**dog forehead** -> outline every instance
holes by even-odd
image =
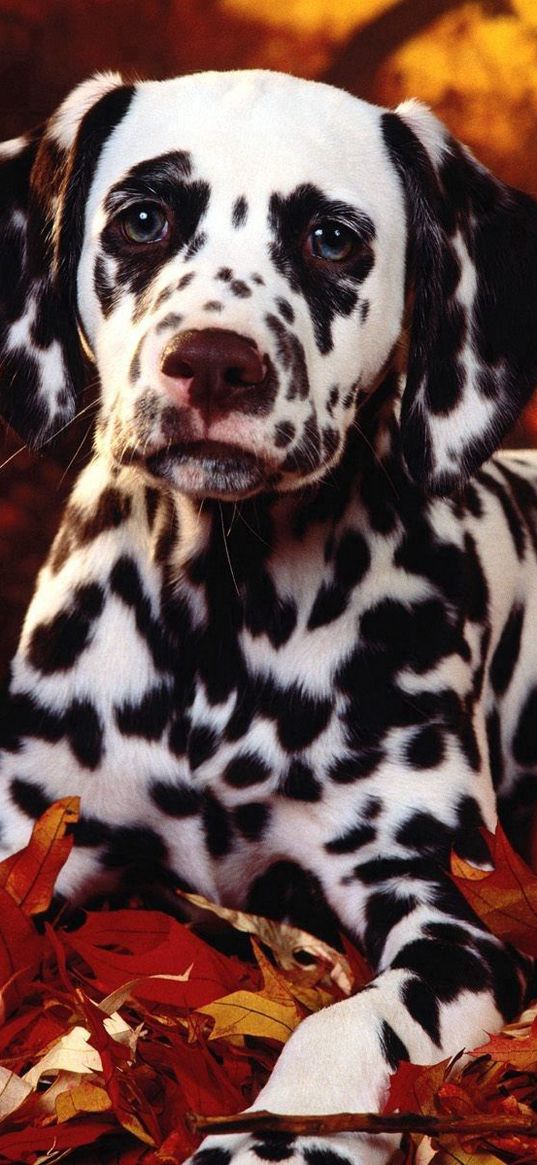
[[[382,110],[329,85],[262,70],[223,73],[210,72],[164,81],[138,83],[129,112],[108,138],[93,181],[88,211],[96,210],[109,189],[136,165],[178,150],[191,156],[192,175],[210,181],[212,189],[240,194],[287,193],[302,183],[317,182],[327,194],[354,196],[366,211],[392,214],[400,191],[395,176],[387,177],[389,166],[380,126]]]

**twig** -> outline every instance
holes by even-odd
[[[395,1133],[420,1133],[430,1136],[449,1135],[470,1135],[518,1133],[533,1136],[537,1136],[537,1117],[494,1114],[474,1114],[466,1116],[442,1115],[438,1116],[415,1113],[343,1113],[320,1115],[295,1115],[277,1114],[261,1110],[228,1116],[205,1117],[195,1114],[188,1114],[188,1123],[191,1131],[202,1134],[215,1133],[225,1134],[250,1132],[255,1133],[278,1132],[296,1135],[329,1135],[340,1132]]]

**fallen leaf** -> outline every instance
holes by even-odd
[[[494,934],[532,956],[537,956],[537,877],[511,847],[499,823],[495,835],[483,831],[489,845],[493,870],[489,872],[480,870],[456,856],[452,861],[452,879],[474,911]]]
[[[4,1067],[0,1066],[0,1121],[17,1109],[32,1091],[31,1086],[12,1071]]]
[[[56,1115],[59,1123],[63,1123],[83,1113],[105,1112],[113,1107],[105,1089],[92,1083],[82,1082],[71,1089],[61,1092],[56,1100],[55,1107]]]
[[[272,950],[279,965],[286,970],[293,969],[305,974],[305,955],[314,963],[319,964],[345,995],[349,995],[353,989],[354,983],[350,964],[345,955],[328,944],[300,929],[283,922],[278,922],[256,915],[236,910],[211,902],[202,896],[181,891],[180,895],[199,909],[211,912],[239,931],[253,935]]]
[[[28,847],[0,862],[0,883],[27,916],[44,911],[50,906],[56,880],[72,849],[74,838],[65,831],[79,818],[79,797],[68,797],[51,805],[34,826]]]

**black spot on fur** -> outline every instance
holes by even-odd
[[[232,225],[236,228],[243,226],[246,221],[248,212],[248,204],[246,199],[244,196],[240,196],[234,202],[232,210]]]
[[[116,281],[133,293],[137,299],[136,316],[146,309],[145,296],[162,264],[184,249],[186,258],[195,253],[202,244],[204,238],[198,229],[209,205],[210,187],[205,181],[189,180],[191,169],[189,156],[182,151],[172,151],[166,154],[138,163],[109,191],[105,201],[105,210],[110,218],[102,233],[102,248],[116,260]],[[149,193],[153,199],[158,198],[169,210],[169,231],[164,239],[141,247],[129,243],[118,226],[116,215],[130,202],[147,199]]]
[[[183,315],[176,312],[169,312],[160,320],[155,329],[158,335],[171,329],[176,330],[180,329],[183,321]]]
[[[501,508],[512,538],[517,557],[522,561],[525,555],[526,540],[525,523],[518,507],[515,503],[507,484],[501,482],[491,473],[481,468],[476,477],[477,481],[490,493],[497,498]]]
[[[258,754],[251,752],[238,753],[227,765],[223,773],[223,779],[234,788],[244,788],[267,780],[271,774],[271,769]]]
[[[303,1151],[304,1158],[308,1165],[352,1165],[351,1160],[348,1156],[333,1151],[327,1148],[315,1148],[305,1147]]]
[[[184,783],[172,783],[161,780],[154,780],[150,786],[150,795],[152,799],[162,812],[171,817],[178,818],[188,817],[197,814],[201,807],[201,798],[199,793]]]
[[[367,901],[365,911],[366,923],[364,937],[364,951],[373,968],[378,968],[386,941],[390,932],[398,923],[415,909],[418,900],[409,893],[401,894],[393,890],[383,889],[371,894]]]
[[[487,988],[489,981],[489,974],[486,965],[478,954],[452,943],[442,942],[438,939],[433,942],[429,939],[417,939],[406,946],[398,953],[392,963],[392,969],[405,969],[422,979],[442,1002],[450,1002],[463,990],[477,993]]]
[[[294,1137],[290,1134],[273,1132],[262,1134],[253,1146],[253,1150],[259,1158],[265,1161],[277,1162],[286,1160],[293,1155]]]
[[[239,298],[245,298],[251,296],[252,292],[250,288],[243,280],[233,279],[229,285],[232,294]]]
[[[491,775],[494,788],[498,789],[502,782],[504,774],[504,760],[501,736],[501,727],[499,714],[497,709],[493,708],[486,718],[486,727]]]
[[[269,208],[269,223],[273,238],[270,248],[271,257],[278,271],[287,279],[292,290],[303,295],[309,307],[317,346],[322,355],[333,348],[332,323],[336,315],[349,316],[357,302],[356,286],[361,284],[373,266],[374,256],[372,244],[375,234],[374,225],[369,217],[352,206],[329,198],[320,190],[309,183],[298,187],[288,196],[272,195]],[[304,249],[297,246],[297,241],[303,237],[310,223],[321,218],[338,219],[343,218],[355,231],[362,243],[354,259],[343,267],[316,264],[308,258]]]
[[[193,1158],[194,1165],[228,1165],[231,1158],[231,1152],[226,1149],[218,1147],[203,1149],[196,1152]]]
[[[285,796],[292,799],[307,802],[316,802],[321,798],[322,790],[320,783],[315,777],[310,766],[300,759],[296,759],[291,762],[288,772],[281,785],[280,792]]]
[[[167,850],[163,839],[151,829],[140,826],[119,826],[110,830],[107,849],[101,860],[104,867],[109,869],[130,868],[144,873],[149,881],[166,865],[167,857]]]
[[[310,631],[335,621],[347,608],[350,596],[346,591],[334,584],[322,583],[315,599],[308,619],[307,628]]]
[[[291,861],[281,860],[271,864],[267,870],[252,883],[248,894],[247,909],[254,913],[278,920],[285,920],[314,934],[340,949],[340,926],[336,916],[327,903],[320,882],[312,872]]]
[[[202,818],[205,831],[207,848],[212,857],[217,858],[225,856],[231,849],[233,836],[230,815],[218,799],[207,791],[204,796],[204,802]]]
[[[126,701],[114,707],[114,716],[118,727],[124,735],[140,737],[149,740],[159,740],[168,722],[172,705],[172,695],[169,688],[163,684],[152,688],[148,691],[137,701]]]
[[[412,978],[403,984],[401,995],[403,1004],[411,1016],[422,1028],[433,1042],[440,1047],[441,1043],[440,1027],[439,1004],[428,984],[417,978]]]
[[[83,767],[93,770],[99,766],[104,752],[104,727],[101,719],[90,699],[74,699],[66,711],[64,721],[64,729],[73,753]]]
[[[15,805],[28,817],[35,820],[42,816],[52,803],[52,798],[46,794],[43,786],[20,777],[14,777],[11,781],[9,787],[10,796]]]
[[[291,304],[287,300],[282,297],[278,297],[275,301],[276,306],[285,321],[290,324],[294,323],[295,318],[295,314]]]
[[[118,289],[115,287],[108,274],[102,255],[98,255],[95,263],[94,278],[94,289],[102,311],[105,318],[109,316],[116,302]]]
[[[395,1071],[402,1060],[408,1061],[410,1058],[408,1050],[389,1023],[383,1019],[381,1030],[380,1038],[382,1049],[392,1071]]]
[[[439,728],[433,724],[419,729],[412,736],[405,749],[405,756],[412,768],[421,769],[436,768],[442,761],[445,754],[445,747],[443,735]]]
[[[490,672],[491,682],[496,695],[500,696],[504,695],[511,681],[520,651],[521,638],[524,619],[524,609],[516,604],[512,609],[505,625],[491,661]]]
[[[521,711],[512,744],[513,756],[520,765],[529,767],[537,763],[537,687],[533,686],[530,690]]]
[[[270,820],[270,808],[266,803],[260,802],[252,802],[235,808],[233,819],[236,827],[239,832],[247,841],[254,842],[260,840],[264,833],[266,833],[267,827]]]
[[[69,670],[89,644],[92,624],[101,611],[104,603],[104,594],[101,587],[96,584],[85,584],[75,589],[71,608],[61,611],[52,620],[37,625],[32,633],[28,650],[28,658],[34,668],[44,674]]]
[[[217,749],[219,741],[218,733],[208,725],[199,725],[192,728],[189,734],[187,745],[187,753],[191,769],[194,771],[202,765],[214,755]]]
[[[116,562],[111,572],[110,579],[110,591],[121,599],[127,607],[133,610],[137,629],[146,642],[156,667],[160,670],[173,670],[175,659],[171,644],[169,643],[162,625],[152,614],[151,604],[145,592],[138,566],[130,556],[124,554]]]
[[[284,599],[279,595],[271,576],[267,571],[263,571],[255,580],[254,585],[249,588],[244,610],[244,620],[245,626],[253,636],[265,634],[276,649],[287,643],[295,628],[298,615],[296,602],[292,598]]]
[[[329,778],[337,783],[344,784],[350,783],[368,776],[378,768],[382,761],[384,754],[380,748],[370,748],[350,756],[343,757],[333,763],[329,770]]]
[[[374,826],[366,822],[363,822],[353,827],[331,841],[325,844],[324,848],[328,853],[337,854],[344,854],[354,852],[374,839],[376,835],[376,830]]]
[[[294,332],[290,331],[274,314],[268,314],[265,319],[266,324],[275,337],[277,359],[284,371],[288,373],[289,382],[287,392],[287,400],[306,399],[309,393],[309,381],[306,360],[303,345]]]

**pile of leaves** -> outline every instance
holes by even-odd
[[[139,1165],[179,1165],[197,1146],[201,1137],[189,1115],[223,1116],[240,1112],[254,1101],[287,1038],[306,1015],[361,988],[371,975],[358,952],[346,944],[344,955],[298,929],[211,904],[198,896],[187,896],[197,915],[211,915],[248,936],[250,957],[225,954],[196,934],[196,928],[158,911],[131,908],[84,913],[75,924],[60,914],[52,924],[42,921],[52,902],[54,883],[73,846],[69,828],[78,816],[78,801],[75,797],[56,803],[39,819],[28,847],[0,864],[0,1161],[28,1165],[64,1160]],[[408,1145],[406,1164],[519,1165],[537,1161],[537,1136],[504,1130],[513,1119],[533,1117],[537,1106],[537,1006],[463,1060],[423,1068],[403,1063],[393,1079],[387,1112],[417,1113],[421,1119],[483,1117],[488,1129],[477,1134],[414,1135]],[[453,878],[475,911],[495,933],[529,954],[537,955],[537,878],[511,849],[500,829],[489,839],[493,869],[487,873],[453,857]]]
[[[123,1165],[180,1165],[202,1139],[187,1123],[191,1111],[207,1115],[239,1112],[254,1101],[288,1036],[307,1014],[345,996],[368,979],[367,967],[350,947],[347,957],[297,929],[214,906],[198,896],[189,896],[197,911],[212,912],[250,935],[251,960],[223,954],[173,917],[156,911],[137,909],[88,911],[76,928],[59,919],[52,925],[41,920],[51,904],[55,880],[73,845],[69,828],[78,816],[78,799],[72,798],[55,803],[36,824],[29,846],[0,865],[0,1161],[20,1164],[78,1158],[70,1151],[99,1141],[99,1162],[113,1139],[115,1160]]]

